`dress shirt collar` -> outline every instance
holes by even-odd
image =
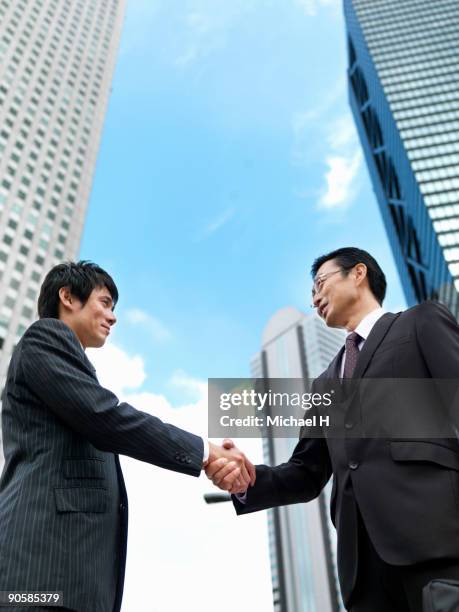
[[[367,314],[360,322],[357,326],[354,331],[361,336],[361,338],[365,341],[368,337],[374,326],[379,319],[385,314],[385,310],[381,307],[379,307]]]

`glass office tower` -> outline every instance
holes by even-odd
[[[455,0],[344,0],[344,10],[347,30],[349,98],[371,178],[409,306],[430,298],[442,300],[458,317],[459,263],[459,2]]]
[[[341,607],[337,578],[336,533],[330,519],[329,507],[331,484],[330,482],[319,498],[306,504],[297,504],[268,510],[268,531],[271,566],[274,612],[337,612]],[[254,378],[288,378],[303,379],[314,378],[323,372],[344,343],[345,333],[340,330],[331,329],[315,314],[307,315],[289,306],[280,310],[274,314],[263,332],[262,349],[252,360],[251,373]],[[264,461],[270,465],[278,465],[289,458],[297,442],[297,438],[271,438],[268,431],[263,440]]]

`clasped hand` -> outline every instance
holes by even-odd
[[[218,487],[233,494],[246,492],[249,486],[253,486],[256,478],[256,471],[254,466],[247,458],[234,444],[231,440],[225,439],[221,447],[213,443],[209,442],[210,448],[209,458],[205,467],[205,471],[208,478]]]

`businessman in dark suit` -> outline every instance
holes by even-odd
[[[224,449],[136,409],[124,402],[99,384],[93,367],[85,354],[85,348],[103,346],[116,320],[113,310],[118,298],[118,291],[112,278],[98,266],[89,262],[59,264],[49,272],[43,283],[38,302],[39,320],[29,327],[14,351],[9,368],[3,398],[2,424],[5,464],[0,483],[0,591],[19,593],[27,591],[63,592],[63,609],[79,612],[118,612],[121,606],[125,567],[128,514],[127,497],[118,455],[123,454],[174,471],[198,477],[204,465],[216,461],[230,466],[227,486],[253,481],[253,467],[241,453]],[[24,607],[15,610],[42,610],[49,608]]]
[[[344,426],[339,437],[309,437],[305,429],[289,461],[276,467],[256,465],[257,482],[243,495],[232,495],[237,514],[244,514],[276,506],[309,501],[317,497],[333,474],[331,514],[338,533],[338,568],[343,599],[348,610],[355,612],[422,612],[422,588],[433,578],[459,579],[459,447],[452,420],[445,416],[449,436],[425,439],[409,436],[404,439],[360,438],[354,434],[364,427],[363,419],[383,420],[390,400],[381,395],[387,387],[375,385],[372,404],[360,410],[350,401],[344,416]],[[326,379],[459,379],[459,329],[456,321],[446,307],[436,302],[426,302],[398,314],[386,313],[381,308],[386,289],[385,277],[376,261],[367,252],[354,248],[343,248],[318,258],[312,266],[314,306],[329,327],[345,328],[349,332],[344,346],[315,384],[320,385]],[[450,410],[440,395],[434,396],[431,387],[417,398],[416,415],[431,415],[433,423],[437,412]],[[207,472],[216,485],[233,491],[223,480],[229,468],[216,466]],[[452,419],[458,416],[448,412]]]

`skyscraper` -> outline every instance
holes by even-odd
[[[56,262],[77,257],[105,114],[107,106],[124,11],[125,0],[0,0],[0,391],[3,387],[11,351],[26,328],[36,317],[36,305],[39,288],[44,275]]]
[[[441,299],[458,317],[459,263],[459,4],[456,0],[403,0],[343,0],[348,39],[348,72],[350,104],[364,151],[370,175],[409,305],[431,298]]]
[[[274,607],[274,612],[335,612],[340,609],[336,554],[336,535],[329,516],[330,485],[329,484],[319,498],[308,503],[276,508],[268,511],[268,528]],[[344,343],[344,331],[327,328],[324,322],[315,314],[307,315],[293,308],[289,307],[280,310],[271,318],[263,333],[261,352],[254,356],[251,365],[252,376],[256,378],[283,378],[308,379],[317,377],[328,365]],[[289,458],[298,440],[291,438],[272,438],[267,431],[263,441],[264,459],[267,464],[274,465],[284,462]]]

